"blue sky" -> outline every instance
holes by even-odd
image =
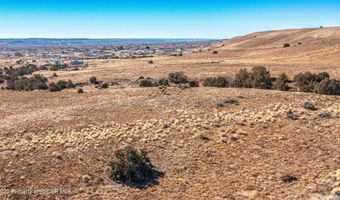
[[[256,31],[291,28],[327,26],[340,26],[340,0],[287,0],[283,1],[247,0],[183,0],[179,1],[173,0],[161,1],[124,0],[118,1],[94,0],[0,0],[0,38],[23,38],[34,37],[57,38],[219,38],[228,38]]]

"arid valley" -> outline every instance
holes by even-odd
[[[103,57],[85,57],[97,47],[76,47],[75,54],[69,57],[62,47],[50,47],[64,56],[52,61],[48,55],[33,56],[26,51],[15,54],[18,50],[2,50],[4,55],[0,60],[0,66],[5,76],[15,70],[4,67],[18,68],[32,64],[38,67],[30,73],[19,76],[10,84],[10,77],[0,85],[0,190],[0,199],[90,199],[94,200],[119,199],[250,199],[340,199],[340,96],[332,93],[300,91],[294,77],[300,73],[310,72],[315,75],[324,72],[329,73],[329,79],[340,80],[340,27],[320,27],[316,28],[259,32],[220,41],[161,43],[147,45],[143,43],[136,46],[105,46],[104,52],[109,52]],[[127,146],[146,150],[154,167],[162,173],[156,183],[144,188],[133,187],[111,180],[109,163],[115,159],[115,151]],[[267,88],[232,86],[241,69],[246,69],[250,73],[257,66],[263,66],[270,74],[271,85]],[[38,74],[46,78],[46,85],[31,90],[16,84],[23,77],[33,77]],[[225,77],[225,87],[214,87],[205,80],[209,77]],[[279,76],[283,73],[287,74],[287,91],[276,89]],[[50,85],[61,80],[71,80],[75,87],[58,89],[58,84]],[[179,83],[177,75],[191,80],[184,84]],[[333,91],[340,93],[335,83]],[[73,61],[81,54],[79,63]],[[80,67],[70,68],[72,62]],[[161,84],[158,80],[164,80],[168,84]],[[168,75],[178,72],[174,78]],[[114,56],[110,49],[116,49]]]

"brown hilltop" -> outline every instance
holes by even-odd
[[[299,45],[324,45],[326,46],[331,45],[335,45],[340,43],[340,27],[330,27],[328,28],[319,28],[297,29],[293,29],[273,31],[269,31],[257,32],[242,36],[235,37],[229,40],[224,41],[219,44],[212,45],[213,47],[220,50],[229,49],[234,49],[257,48],[278,48],[282,47],[285,43],[289,43],[289,44],[294,46]]]

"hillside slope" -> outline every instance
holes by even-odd
[[[334,45],[340,43],[340,27],[331,27],[327,28],[318,28],[298,29],[294,29],[274,31],[268,31],[252,33],[244,36],[239,36],[222,42],[218,44],[213,45],[213,47],[222,49],[241,48],[265,48],[282,47],[284,43],[288,43],[293,46],[300,45]]]

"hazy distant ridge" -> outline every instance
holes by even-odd
[[[33,46],[74,46],[72,45],[79,46],[97,46],[116,45],[139,44],[144,44],[165,43],[188,42],[192,42],[209,41],[209,39],[165,39],[167,38],[161,39],[123,39],[125,38],[119,39],[87,39],[81,38],[77,39],[57,39],[37,38],[30,38],[26,39],[0,39],[0,47],[10,47]]]

